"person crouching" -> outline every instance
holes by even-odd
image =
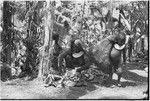
[[[82,75],[81,74],[81,72],[88,69],[90,65],[89,57],[87,53],[83,48],[81,44],[81,43],[80,39],[74,39],[72,40],[71,41],[70,48],[65,51],[59,55],[58,64],[60,68],[63,68],[64,73],[71,70],[75,70],[76,74]],[[79,82],[81,82],[83,82],[79,84],[80,85],[85,85],[83,84],[84,82],[81,81],[84,81],[80,79],[82,79],[80,75],[79,77]],[[63,59],[65,60],[65,64],[67,65],[63,66]],[[73,81],[73,78],[69,78],[72,79]]]

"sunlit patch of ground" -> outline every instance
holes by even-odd
[[[148,77],[148,73],[147,72],[143,70],[139,70],[135,69],[136,70],[128,70],[131,72],[136,73],[136,74],[141,76],[144,77]]]

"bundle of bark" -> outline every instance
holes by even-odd
[[[91,57],[91,61],[93,61],[98,67],[98,69],[107,74],[109,74],[110,71],[111,73],[112,68],[112,64],[110,58],[110,53],[112,49],[114,43],[116,39],[116,35],[111,35],[107,37],[99,42],[94,46],[90,47],[89,52]]]

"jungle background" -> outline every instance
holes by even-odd
[[[1,72],[1,98],[5,99],[71,99],[83,98],[84,99],[103,99],[107,95],[114,97],[122,96],[123,99],[131,98],[135,99],[142,98],[142,91],[146,90],[148,85],[147,83],[148,73],[148,34],[149,36],[148,27],[149,22],[148,17],[148,1],[116,1],[112,0],[108,1],[101,1],[97,0],[87,1],[64,1],[59,0],[55,1],[0,1],[0,35],[1,33],[0,43],[1,61],[0,59],[1,70],[8,71],[4,73]],[[43,76],[48,73],[48,69],[50,65],[50,51],[52,44],[52,34],[57,32],[60,36],[59,44],[64,48],[68,48],[69,44],[70,37],[72,34],[76,37],[77,36],[84,42],[83,46],[87,51],[89,47],[95,44],[109,35],[116,33],[120,29],[124,31],[127,29],[130,30],[131,41],[126,49],[126,66],[127,70],[123,77],[122,82],[124,82],[124,88],[110,88],[102,87],[99,85],[93,84],[89,84],[89,87],[85,88],[66,88],[66,89],[50,87],[45,89],[43,85]],[[112,97],[106,97],[107,100]],[[114,79],[116,76],[114,74]]]

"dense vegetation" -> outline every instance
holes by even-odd
[[[10,67],[15,69],[14,75],[21,77],[24,76],[30,76],[31,78],[40,77],[48,72],[48,68],[50,65],[50,50],[52,42],[51,38],[53,33],[58,33],[61,37],[60,44],[65,48],[69,47],[67,42],[69,39],[70,35],[74,34],[74,36],[78,36],[84,43],[84,48],[88,50],[90,46],[95,44],[102,39],[111,34],[114,34],[120,31],[130,30],[130,35],[134,35],[132,43],[134,47],[130,48],[134,50],[132,54],[133,56],[137,56],[137,54],[146,54],[147,50],[146,45],[141,39],[142,35],[148,36],[148,1],[134,1],[130,2],[118,1],[85,1],[81,2],[77,1],[64,1],[58,0],[56,1],[4,1],[1,5],[1,29],[0,27],[1,33],[1,62],[9,65]],[[20,73],[20,67],[22,71],[20,75]],[[148,45],[148,40],[146,42]],[[140,42],[140,46],[138,45]]]

